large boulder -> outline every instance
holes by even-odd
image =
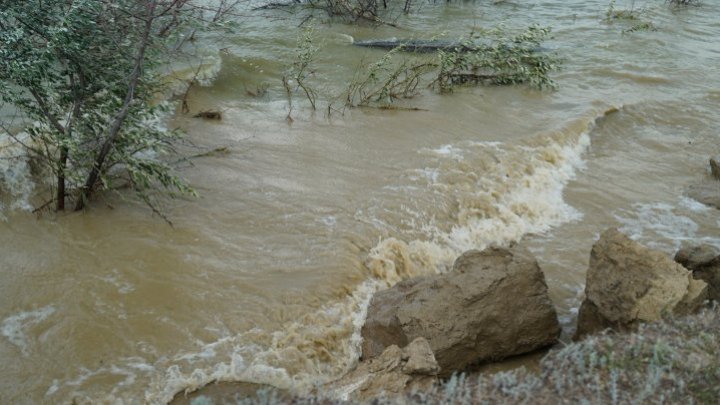
[[[708,284],[708,298],[720,303],[720,255],[716,247],[705,244],[694,246],[683,246],[676,254],[674,260],[693,272],[693,278],[702,280]]]
[[[440,367],[442,376],[447,376],[472,364],[495,360],[536,350],[555,343],[561,331],[555,310],[549,297],[544,276],[537,262],[526,249],[515,246],[508,249],[495,247],[480,251],[468,251],[457,259],[450,273],[406,280],[387,290],[377,293],[371,301],[366,322],[362,329],[362,355],[364,359],[376,357],[391,344],[401,346],[419,337],[427,339]]]
[[[325,385],[322,389],[332,397],[345,401],[351,401],[364,402],[383,397],[397,397],[416,390],[427,390],[438,381],[437,376],[439,368],[429,344],[425,339],[420,337],[412,341],[409,345],[402,349],[395,345],[388,346],[378,357],[361,362],[355,369],[338,380]]]
[[[608,328],[619,330],[629,330],[635,328],[639,323],[659,320],[664,312],[671,312],[682,314],[693,312],[702,306],[707,296],[707,285],[702,281],[694,279],[689,271],[662,252],[650,249],[632,240],[616,229],[609,229],[603,233],[592,248],[587,276],[585,292],[586,297],[580,308],[576,338]]]

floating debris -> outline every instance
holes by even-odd
[[[200,118],[208,120],[222,120],[222,113],[218,111],[202,111],[193,116],[195,118]]]

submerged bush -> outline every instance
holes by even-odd
[[[641,17],[645,13],[645,9],[641,8],[635,8],[635,3],[633,0],[629,9],[616,9],[616,1],[612,0],[610,3],[606,12],[605,22],[609,24],[613,24],[617,22],[621,23],[629,27],[622,30],[623,33],[631,33],[641,31],[652,31],[656,30],[655,26],[652,21],[645,20]]]
[[[460,40],[439,47],[433,38],[427,42],[430,47],[437,47],[437,52],[433,54],[405,53],[423,47],[410,41],[408,46],[401,42],[374,62],[361,65],[358,69],[341,99],[345,107],[378,105],[384,107],[397,100],[414,97],[423,88],[433,88],[442,93],[448,93],[460,86],[477,85],[507,85],[526,84],[538,90],[555,87],[555,83],[550,77],[550,73],[558,68],[558,60],[552,53],[541,50],[541,42],[551,33],[549,28],[532,26],[515,35],[508,34],[503,28],[477,31]]]
[[[503,30],[499,28],[474,32],[460,43],[461,45],[448,51],[441,51],[439,55],[438,72],[434,84],[442,91],[451,91],[456,85],[473,84],[509,85],[526,83],[533,87],[539,89],[555,87],[555,84],[549,76],[550,72],[557,69],[557,59],[551,54],[540,49],[541,43],[551,33],[548,27],[531,26],[517,35],[509,35]]]

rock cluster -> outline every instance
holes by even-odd
[[[561,330],[554,307],[549,298],[544,276],[537,262],[526,249],[515,246],[508,249],[495,247],[480,251],[468,251],[456,260],[452,271],[446,274],[406,280],[387,290],[377,293],[372,299],[365,324],[362,329],[362,359],[374,358],[392,345],[402,346],[419,337],[427,339],[440,367],[440,376],[448,376],[473,364],[501,359],[511,356],[530,352],[556,343]]]
[[[659,320],[664,313],[686,314],[698,310],[707,299],[707,285],[704,281],[694,279],[691,272],[661,252],[650,249],[634,241],[615,229],[609,229],[603,233],[592,248],[585,292],[586,297],[580,309],[576,334],[576,339],[607,328],[619,330],[627,330],[635,328],[639,323]]]
[[[378,357],[360,363],[357,368],[344,376],[340,379],[329,384],[323,388],[329,392],[331,397],[346,401],[350,400],[364,402],[374,398],[399,396],[415,390],[429,390],[437,381],[437,375],[440,368],[427,341],[419,336],[403,349],[395,345],[388,346]]]

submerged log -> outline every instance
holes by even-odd
[[[357,46],[389,50],[402,47],[401,51],[417,53],[429,53],[441,51],[466,52],[473,52],[490,48],[491,44],[474,43],[472,44],[464,43],[459,41],[439,40],[405,39],[389,39],[387,40],[372,40],[354,41],[353,45]],[[549,49],[541,47],[537,47],[531,50],[534,52],[544,52]]]
[[[435,40],[417,40],[413,39],[407,40],[390,39],[388,40],[373,40],[357,41],[352,44],[357,46],[375,48],[389,50],[402,46],[403,51],[419,53],[427,53],[436,52],[442,50],[459,50],[465,52],[476,50],[476,47],[468,46],[457,41]]]

